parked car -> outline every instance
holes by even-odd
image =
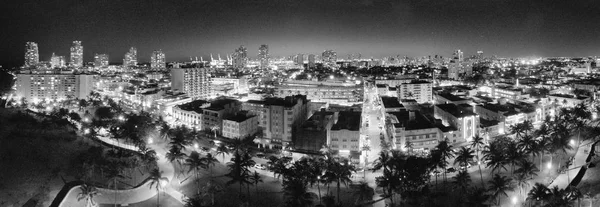
[[[265,170],[266,168],[267,167],[262,164],[255,164],[254,167],[258,169]]]
[[[452,173],[456,172],[456,169],[454,168],[449,168],[445,171],[448,173]]]
[[[263,153],[256,153],[256,157],[259,158],[265,158],[265,154]]]

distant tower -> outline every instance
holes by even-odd
[[[308,68],[314,68],[315,66],[315,55],[313,54],[309,54],[308,57]]]
[[[94,66],[97,67],[108,67],[109,63],[109,56],[106,54],[95,54],[94,59]]]
[[[269,64],[269,49],[268,45],[264,44],[259,47],[259,51],[258,58],[260,62],[260,68],[263,69],[267,68]]]
[[[247,55],[247,49],[242,45],[237,49],[234,51],[232,59],[233,59],[233,64],[234,68],[239,68],[237,69],[244,68],[246,65],[248,60]]]
[[[161,51],[163,50],[156,50],[155,52],[154,50],[151,56],[151,68],[154,69],[162,69],[166,68],[165,54]]]
[[[123,66],[128,67],[133,67],[137,66],[137,50],[135,47],[131,47],[129,51],[125,54],[123,61]]]
[[[331,67],[336,65],[337,58],[337,54],[335,51],[331,50],[325,50],[322,54],[322,61],[324,65]]]
[[[52,68],[60,67],[60,60],[61,62],[60,56],[56,56],[53,52],[50,60],[51,69]]]
[[[36,66],[39,62],[39,52],[37,43],[33,42],[27,42],[25,48],[25,59],[24,66],[27,67],[31,67]]]
[[[83,66],[83,47],[81,41],[73,41],[73,44],[71,48],[70,49],[70,64],[72,67],[79,68]]]
[[[454,59],[457,61],[462,61],[464,60],[464,56],[463,52],[459,49],[455,51],[453,55],[454,55]]]
[[[477,51],[477,59],[481,59],[479,60],[483,59],[483,51]]]

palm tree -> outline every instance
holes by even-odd
[[[485,186],[482,175],[481,164],[480,153],[481,155],[481,149],[484,148],[485,144],[484,142],[484,138],[482,137],[478,134],[476,134],[472,139],[470,146],[473,150],[474,148],[476,152],[476,157],[480,175],[482,186],[484,189],[485,187]]]
[[[454,178],[454,184],[458,187],[464,192],[462,193],[466,192],[469,186],[471,181],[471,177],[470,176],[467,172],[466,170],[461,170]]]
[[[570,202],[568,198],[564,189],[559,189],[558,186],[554,186],[549,192],[548,197],[548,204],[545,206],[552,207],[558,207],[569,206]]]
[[[188,157],[189,158],[185,159],[185,163],[188,167],[188,173],[192,171],[192,170],[195,171],[195,178],[196,176],[195,182],[198,183],[199,181],[199,170],[205,166],[203,159],[199,153],[195,151],[192,151]],[[200,194],[200,185],[197,185],[197,193]]]
[[[351,182],[350,176],[351,178],[353,172],[355,171],[354,166],[347,164],[347,160],[339,160],[338,162],[334,162],[330,164],[326,170],[325,174],[325,178],[330,181],[337,182],[337,190],[338,204],[342,205],[341,204],[340,195],[340,188],[342,187],[339,185],[343,183],[346,187],[348,183],[352,183]]]
[[[159,132],[161,137],[165,140],[168,140],[169,136],[171,136],[171,129],[170,125],[169,125],[166,123],[162,123],[161,127]]]
[[[544,153],[550,149],[550,136],[551,132],[547,123],[551,121],[550,120],[548,116],[545,121],[536,132],[536,136],[541,137],[537,140],[536,147],[536,151],[537,151],[541,154],[540,159],[540,165],[539,169],[543,169],[542,168]]]
[[[216,162],[217,164],[218,162],[218,160],[217,159],[213,157],[211,153],[207,153],[207,155],[203,158],[202,159],[202,163],[204,164],[204,168],[208,168],[210,171],[210,176],[212,180],[212,170],[211,166],[214,166]]]
[[[446,182],[446,178],[447,178],[446,174],[447,174],[445,167],[446,167],[448,162],[446,161],[449,159],[454,158],[454,151],[453,151],[451,146],[449,145],[447,140],[445,140],[440,142],[439,142],[435,149],[440,155],[439,166],[444,168],[443,172],[444,174],[444,182]]]
[[[80,186],[81,192],[77,195],[77,200],[80,201],[85,199],[86,203],[86,207],[95,207],[97,206],[94,200],[94,197],[99,194],[96,188],[93,186],[85,184],[84,184]]]
[[[155,187],[155,188],[157,192],[157,207],[159,206],[160,199],[159,201],[160,193],[160,189],[164,188],[165,185],[169,182],[168,179],[168,178],[162,176],[162,171],[157,170],[159,169],[155,169],[151,171],[149,175],[150,177],[148,178],[150,182],[149,183],[149,187],[151,188]]]
[[[216,152],[217,150],[216,155],[219,156],[217,155],[222,155],[223,159],[223,163],[224,161],[224,159],[226,154],[229,155],[230,153],[230,151],[228,147],[223,143],[222,143],[217,147]]]
[[[507,154],[506,158],[507,164],[508,162],[511,166],[511,174],[514,173],[514,167],[520,162],[524,160],[525,160],[525,154],[523,154],[523,151],[519,150],[519,149],[516,142],[511,141],[511,142],[508,143],[506,147],[506,152],[503,152]]]
[[[176,163],[175,162],[179,165],[180,169],[182,166],[182,161],[184,161],[185,160],[186,154],[182,152],[181,153],[181,149],[173,145],[170,149],[165,155],[168,160],[172,163]],[[177,176],[178,178],[181,173],[182,175],[182,170],[181,169]]]
[[[303,207],[312,206],[312,202],[313,203],[311,194],[308,192],[306,186],[302,180],[295,178],[290,179],[286,179],[283,186],[284,193],[285,207]]]
[[[535,183],[531,190],[528,193],[528,199],[533,201],[534,202],[541,202],[541,206],[544,206],[544,201],[547,199],[550,192],[550,190],[544,185],[540,183]]]
[[[374,193],[373,189],[368,186],[368,183],[364,182],[360,182],[359,184],[355,186],[355,190],[353,193],[353,197],[356,198],[354,205],[357,206],[362,206],[362,202],[363,203],[366,201],[371,201],[373,198]]]
[[[522,160],[522,161],[518,163],[518,168],[519,169],[515,170],[515,173],[524,175],[524,177],[528,179],[532,179],[535,176],[537,176],[537,172],[539,172],[539,170],[533,162],[526,160]]]
[[[259,173],[258,173],[255,171],[250,178],[251,182],[255,185],[255,189],[257,196],[256,198],[259,198],[258,189],[258,184],[262,182],[263,182],[262,178]]]
[[[114,190],[117,190],[117,182],[119,179],[123,179],[124,177],[122,174],[123,171],[121,163],[120,163],[116,161],[111,161],[106,167],[108,168],[104,169],[107,171],[106,177],[110,180],[109,183],[108,188],[112,184],[114,188]],[[117,195],[115,192],[115,207],[116,205],[116,199]]]
[[[463,146],[463,147],[459,148],[461,149],[457,152],[456,156],[457,154],[455,161],[454,160],[454,165],[458,164],[463,170],[464,171],[466,171],[468,166],[474,163],[474,154],[473,156],[474,151],[469,148]]]
[[[235,152],[233,157],[230,162],[226,163],[230,171],[226,176],[231,178],[231,180],[227,182],[227,186],[234,183],[239,183],[239,195],[241,198],[242,184],[249,183],[248,178],[249,172],[248,168],[254,165],[256,161],[252,160],[252,159],[248,153],[240,154],[239,152]]]
[[[536,149],[537,142],[535,138],[531,135],[530,134],[526,134],[517,141],[517,148],[526,154],[534,156],[539,152]]]
[[[491,143],[490,145],[486,146],[486,147],[483,152],[483,159],[487,161],[488,161],[486,165],[488,167],[493,167],[491,172],[493,175],[494,171],[498,170],[498,172],[502,169],[507,170],[505,166],[506,162],[506,156],[505,154],[496,143]]]
[[[214,125],[210,127],[210,129],[214,134],[215,139],[217,137],[217,133],[220,128],[219,126],[215,125]]]
[[[530,178],[523,174],[518,174],[514,176],[514,180],[516,185],[519,189],[519,195],[522,196],[523,196],[523,191],[524,187],[525,187],[529,186],[529,182]]]
[[[380,169],[387,170],[389,165],[388,165],[390,161],[390,157],[388,153],[384,151],[381,151],[377,160],[374,161],[373,172],[374,172]]]
[[[490,185],[488,190],[492,192],[492,197],[497,200],[497,205],[499,206],[501,205],[500,201],[501,195],[508,196],[507,191],[511,191],[514,190],[514,185],[513,187],[512,179],[505,176],[502,176],[498,174],[495,174],[493,178],[489,182]]]
[[[202,194],[200,194],[204,197],[208,196],[210,198],[211,202],[211,206],[214,206],[215,202],[215,195],[223,190],[221,186],[215,183],[211,180],[209,180],[206,185],[202,188]]]
[[[407,149],[409,154],[412,154],[413,148],[414,148],[413,143],[408,140],[407,140],[405,144],[405,148]]]

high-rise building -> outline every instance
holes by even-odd
[[[464,56],[463,52],[459,49],[455,51],[453,55],[455,60],[459,61],[463,61],[464,60]]]
[[[299,54],[295,56],[294,62],[298,65],[303,65],[304,63],[304,56],[303,54]]]
[[[237,48],[233,54],[232,53],[233,64],[234,68],[244,68],[246,65],[248,60],[247,55],[247,50],[242,44],[238,49]]]
[[[90,94],[94,86],[94,80],[93,75],[77,74],[49,74],[45,73],[39,74],[31,74],[17,74],[16,89],[16,93],[19,97],[23,97],[30,101],[43,100],[48,99],[52,100],[65,99],[69,97],[74,97],[84,99]]]
[[[79,68],[83,66],[83,47],[81,41],[73,41],[73,44],[71,48],[70,49],[70,64],[72,67]]]
[[[65,67],[66,61],[64,56],[56,56],[54,52],[50,60],[51,68],[61,68]]]
[[[123,66],[128,67],[133,67],[137,66],[137,50],[135,47],[131,47],[129,51],[125,54],[123,61]]]
[[[263,69],[267,68],[269,65],[269,50],[268,45],[264,44],[259,47],[259,51],[258,58],[260,62],[260,68]]]
[[[399,99],[413,99],[420,103],[425,103],[430,102],[433,98],[432,88],[433,84],[430,82],[417,80],[413,80],[409,83],[404,83],[397,86],[397,91]]]
[[[109,56],[106,54],[95,54],[94,59],[94,66],[97,67],[108,67],[109,63]]]
[[[24,66],[27,67],[31,67],[36,66],[39,62],[39,52],[37,43],[33,42],[27,42],[25,48],[25,61]]]
[[[151,68],[154,69],[162,69],[166,68],[166,60],[164,52],[161,51],[163,50],[154,50],[151,56]]]
[[[211,80],[206,68],[171,68],[171,89],[176,92],[181,92],[186,94],[193,99],[208,99],[211,95]]]
[[[322,54],[322,61],[325,66],[327,66],[331,67],[336,65],[337,58],[337,54],[335,51],[331,50],[325,50]]]
[[[313,54],[309,54],[308,57],[308,68],[314,68],[315,66],[315,55]]]

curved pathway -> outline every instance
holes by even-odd
[[[157,194],[156,188],[150,188],[148,179],[144,183],[135,188],[126,190],[114,190],[102,188],[98,188],[99,195],[95,196],[95,201],[100,204],[130,204],[142,202],[152,198]],[[173,165],[165,158],[166,151],[163,144],[150,144],[149,147],[157,152],[157,164],[164,177],[171,181],[173,180],[175,174]],[[79,207],[85,205],[85,200],[79,201],[78,202],[77,197],[80,192],[80,186],[76,186],[69,190],[63,201],[57,206],[62,207]],[[110,145],[134,151],[138,151],[138,147],[121,142],[107,137],[98,136],[98,140]],[[173,188],[171,184],[169,184],[162,190],[182,204],[184,204],[185,196]]]

